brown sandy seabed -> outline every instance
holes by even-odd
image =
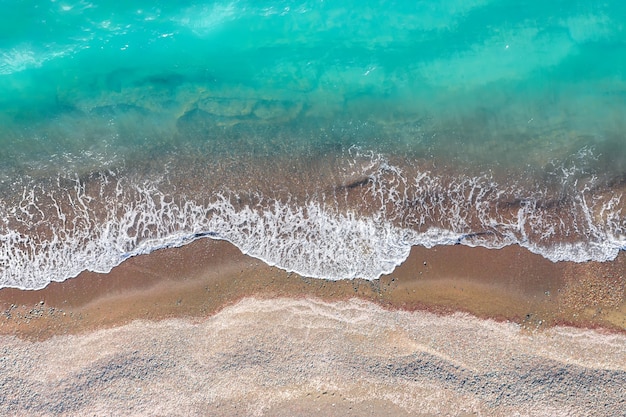
[[[168,249],[130,259],[108,274],[84,273],[76,278],[35,291],[0,289],[0,415],[515,415],[626,415],[626,255],[608,263],[553,263],[516,246],[497,250],[459,246],[413,249],[408,260],[389,275],[373,282],[360,280],[330,281],[304,278],[267,265],[240,252],[227,242],[203,239],[181,248]]]

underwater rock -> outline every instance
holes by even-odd
[[[230,98],[209,98],[198,101],[197,104],[198,109],[205,111],[205,112],[219,116],[229,117],[246,116],[251,114],[256,102],[255,100]]]
[[[290,120],[295,118],[299,115],[303,108],[303,103],[299,102],[277,101],[260,101],[254,108],[253,113],[257,118],[265,120]]]

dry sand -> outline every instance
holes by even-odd
[[[40,291],[0,290],[0,382],[0,415],[227,415],[400,415],[626,415],[626,343],[625,256],[606,264],[552,263],[515,246],[498,251],[460,246],[413,250],[409,259],[392,274],[374,282],[357,280],[334,282],[303,278],[266,265],[242,254],[229,243],[201,240],[182,248],[168,249],[131,259],[107,274],[88,273]]]
[[[265,300],[247,298],[210,317],[192,320],[135,321],[127,325],[77,335],[55,336],[39,343],[8,336],[2,337],[2,397],[0,411],[3,415],[126,415],[200,416],[259,415],[285,416],[308,415],[623,415],[626,398],[626,342],[624,336],[557,326],[537,333],[522,332],[517,324],[482,320],[462,313],[442,317],[428,312],[391,311],[361,300],[328,303],[317,300],[281,298]]]

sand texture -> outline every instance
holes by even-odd
[[[329,303],[313,299],[285,299],[262,300],[247,298],[209,318],[198,320],[173,319],[154,322],[138,321],[122,326],[79,335],[56,336],[40,342],[25,341],[3,335],[0,410],[1,415],[139,415],[186,416],[275,415],[502,415],[623,415],[626,405],[626,336],[558,326],[541,332],[527,333],[517,324],[481,320],[462,313],[442,317],[428,312],[387,311],[372,303],[356,300]]]
[[[415,248],[407,261],[392,274],[375,281],[353,280],[328,281],[304,278],[267,265],[242,254],[230,244],[203,239],[181,248],[173,248],[130,259],[107,274],[88,273],[38,291],[0,290],[0,415],[31,416],[129,415],[134,416],[432,416],[436,415],[555,416],[566,415],[623,416],[626,409],[626,309],[624,301],[624,256],[611,263],[552,263],[515,246],[498,251],[458,246],[431,249]]]
[[[268,265],[242,253],[228,242],[201,239],[187,246],[162,250],[129,259],[107,274],[86,272],[73,279],[50,284],[41,291],[24,291],[8,288],[0,290],[0,333],[33,339],[43,339],[58,334],[76,333],[128,323],[136,319],[157,320],[178,317],[204,318],[245,297],[269,298],[282,297],[294,298],[315,297],[330,301],[346,300],[355,297],[376,303],[389,309],[424,310],[445,314],[461,311],[483,318],[515,322],[530,330],[549,327],[557,324],[600,329],[626,333],[626,253],[607,263],[554,263],[516,246],[493,250],[455,245],[429,249],[414,247],[408,259],[391,274],[374,281],[358,280],[331,281],[305,278]]]

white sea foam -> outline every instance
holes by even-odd
[[[503,187],[488,176],[444,179],[424,170],[414,177],[376,155],[368,155],[368,163],[354,166],[358,174],[367,175],[369,181],[363,186],[373,208],[365,215],[356,208],[341,209],[337,199],[313,199],[300,203],[254,194],[245,206],[234,192],[217,194],[203,203],[182,196],[172,197],[162,192],[156,181],[136,182],[110,174],[94,181],[97,189],[88,191],[85,183],[78,180],[57,184],[57,191],[26,187],[18,204],[0,206],[0,286],[34,289],[75,276],[85,270],[107,272],[127,258],[165,247],[180,246],[202,237],[227,240],[247,254],[279,267],[305,276],[332,279],[366,278],[373,279],[390,272],[407,258],[411,247],[461,244],[494,248],[518,244],[553,261],[603,261],[614,259],[626,243],[626,221],[622,214],[620,195],[599,198],[587,186],[570,190],[574,194],[556,209],[543,207],[541,201],[547,197],[545,190],[523,197],[520,190]]]
[[[7,75],[23,71],[29,69],[41,67],[45,62],[72,54],[79,48],[79,45],[69,45],[59,48],[48,44],[44,50],[37,50],[29,45],[20,45],[10,49],[0,49],[0,75]]]
[[[116,215],[120,210],[116,207],[108,207],[107,219],[100,222],[89,208],[91,202],[77,184],[73,198],[75,212],[79,217],[68,221],[59,204],[57,211],[63,227],[52,231],[53,237],[48,240],[38,240],[13,230],[6,231],[1,234],[0,262],[3,266],[0,275],[2,286],[29,289],[41,288],[52,281],[62,281],[85,270],[107,272],[127,258],[165,247],[179,246],[204,236],[230,241],[245,253],[273,265],[308,276],[334,279],[359,277],[373,279],[390,272],[406,258],[413,244],[420,242],[428,246],[454,243],[460,236],[442,230],[430,229],[422,233],[400,228],[374,218],[359,218],[351,212],[342,214],[316,203],[310,203],[302,207],[295,207],[276,201],[267,201],[263,209],[247,207],[236,209],[226,196],[219,196],[213,203],[202,205],[189,201],[177,205],[152,187],[136,188],[136,200],[124,205],[121,217]],[[24,196],[30,201],[19,209],[24,213],[39,211],[34,194]]]
[[[173,20],[177,23],[184,27],[190,28],[193,32],[200,36],[205,36],[211,33],[228,22],[239,18],[242,11],[238,6],[236,1],[232,2],[217,3],[209,5],[196,5],[184,10],[182,15]]]

